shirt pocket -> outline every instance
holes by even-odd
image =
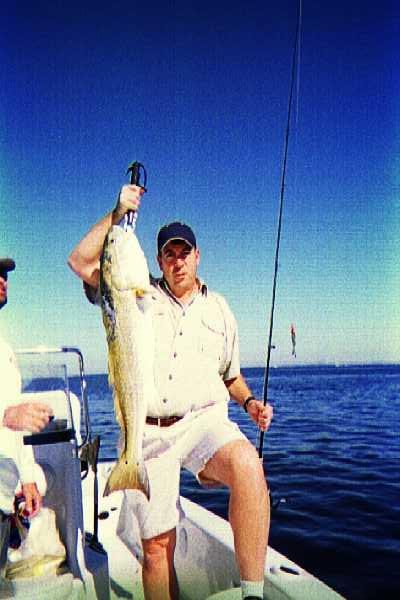
[[[153,311],[153,323],[155,347],[155,361],[157,366],[158,362],[164,363],[169,361],[171,350],[174,340],[174,332],[172,323],[166,310],[155,308]]]
[[[205,363],[214,369],[221,373],[223,368],[226,342],[225,341],[225,331],[224,324],[216,320],[203,317],[201,321],[199,339],[199,350]]]

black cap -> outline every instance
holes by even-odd
[[[187,243],[191,247],[196,248],[196,239],[194,234],[191,228],[187,225],[183,223],[178,222],[174,222],[169,224],[162,227],[158,233],[157,239],[158,255],[160,255],[165,245],[169,242],[173,240],[181,240]]]
[[[6,272],[13,271],[15,268],[15,262],[13,259],[9,258],[0,258],[0,272]]]

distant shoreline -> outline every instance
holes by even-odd
[[[387,362],[367,363],[350,362],[326,363],[299,363],[295,364],[291,363],[282,364],[271,366],[272,369],[280,369],[303,368],[381,368],[400,367],[400,361],[397,363],[393,362],[385,363]],[[264,368],[263,364],[256,366],[242,366],[242,369],[249,369]]]
[[[286,370],[335,370],[366,369],[394,369],[392,370],[400,369],[400,362],[398,363],[391,362],[391,363],[355,363],[297,363],[283,364],[270,367],[270,371],[274,372]],[[244,375],[250,371],[256,371],[265,370],[264,366],[256,365],[258,366],[243,366],[242,369]],[[86,376],[99,376],[101,375],[108,376],[107,372],[102,371],[100,372],[86,373]]]

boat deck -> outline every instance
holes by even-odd
[[[228,522],[187,499],[181,498],[182,506],[186,516],[181,522],[178,527],[175,561],[182,600],[204,600],[216,593],[226,590],[226,595],[218,598],[232,599],[237,597],[232,588],[240,587],[240,579],[235,559],[232,531]],[[141,565],[116,534],[122,499],[122,492],[115,492],[106,498],[102,498],[102,492],[111,464],[101,463],[98,470],[99,482],[99,540],[108,554],[111,596],[112,599],[130,598],[137,600],[144,598],[141,582]],[[265,588],[264,598],[271,600],[338,600],[342,597],[309,573],[269,546],[264,574]],[[89,475],[83,484],[85,530],[93,532],[93,476]]]

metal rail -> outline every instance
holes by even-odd
[[[91,441],[92,434],[91,429],[88,406],[87,386],[85,376],[84,361],[82,352],[76,347],[56,347],[36,346],[38,347],[19,349],[14,353],[19,356],[26,355],[64,354],[74,354],[78,357],[79,370],[80,386],[81,404],[85,430],[82,442],[79,446],[80,449],[87,441]],[[67,391],[69,395],[69,383],[67,377],[67,383],[68,387]]]

